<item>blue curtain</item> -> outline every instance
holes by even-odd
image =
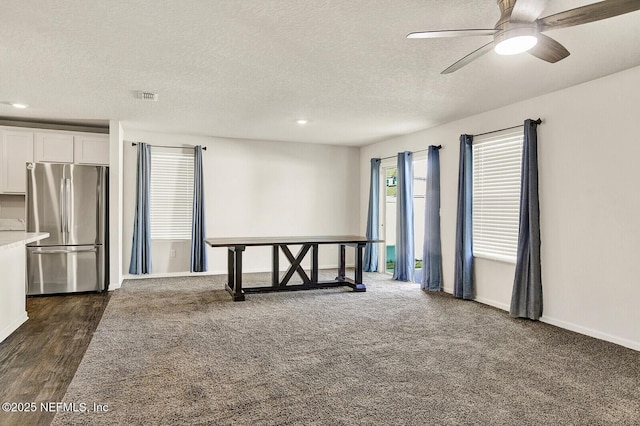
[[[191,247],[190,272],[202,272],[207,271],[207,255],[205,239],[206,237],[205,211],[204,190],[203,185],[204,179],[202,161],[202,147],[198,145],[194,150],[194,184],[193,201],[192,224]]]
[[[414,252],[414,222],[413,199],[413,157],[411,152],[407,152],[398,153],[397,166],[397,191],[396,198],[397,204],[396,209],[397,213],[396,226],[396,261],[394,269],[393,279],[403,281],[412,281],[414,272],[415,261]]]
[[[138,143],[137,148],[136,200],[132,246],[129,273],[132,274],[147,274],[151,272],[150,226],[150,202],[149,198],[150,190],[150,181],[151,159],[150,145],[143,143]]]
[[[454,282],[454,296],[458,298],[469,299],[474,299],[473,265],[472,244],[472,148],[473,136],[464,134],[460,136],[460,151],[456,231],[455,261]]]
[[[524,126],[523,154],[522,158],[519,227],[516,268],[510,310],[510,315],[514,317],[520,317],[538,320],[542,315],[543,307],[541,273],[539,208],[538,183],[537,138],[537,126],[541,121],[526,120]]]
[[[440,215],[440,172],[439,151],[440,147],[432,146],[428,147],[427,170],[427,183],[425,199],[425,222],[421,288],[433,291],[440,291],[442,283],[442,265],[441,242]]]
[[[379,198],[380,166],[381,160],[378,158],[371,158],[371,164],[370,187],[368,212],[366,234],[366,238],[371,239],[379,239]],[[364,264],[364,271],[371,272],[376,272],[378,269],[378,243],[370,243],[365,246],[363,266]]]

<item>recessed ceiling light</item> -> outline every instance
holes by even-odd
[[[30,107],[29,106],[29,105],[21,103],[17,103],[11,102],[10,105],[16,108],[23,109]]]
[[[306,119],[299,119],[295,122],[297,122],[297,124],[302,125],[306,125],[308,122],[308,120]]]

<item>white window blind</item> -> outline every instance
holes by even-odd
[[[514,131],[510,130],[475,138],[472,146],[473,158],[473,191],[472,210],[473,232],[473,255],[516,263],[518,233],[521,166],[522,157],[523,129]]]
[[[150,223],[151,239],[191,240],[193,194],[194,182],[194,153],[185,153],[175,149],[164,149],[154,146],[151,150],[150,199]]]

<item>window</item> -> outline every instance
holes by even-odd
[[[151,239],[191,240],[193,191],[194,183],[194,157],[192,152],[184,153],[179,150],[157,147],[153,147],[151,151],[150,196],[150,223]]]
[[[473,191],[472,210],[473,232],[473,256],[483,257],[516,263],[519,216],[520,183],[523,139],[523,129],[495,133],[474,139],[472,148],[473,162]]]

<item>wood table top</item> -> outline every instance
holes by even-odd
[[[271,237],[238,237],[216,238],[206,238],[205,242],[212,247],[249,246],[261,246],[279,244],[342,244],[365,243],[380,243],[385,241],[378,239],[367,239],[366,237],[349,235],[339,235],[335,236],[293,236]]]

